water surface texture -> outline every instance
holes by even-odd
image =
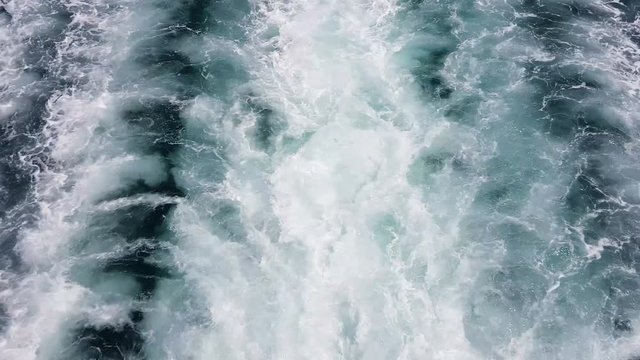
[[[632,0],[0,0],[0,360],[137,360],[532,359],[640,359],[640,4]]]

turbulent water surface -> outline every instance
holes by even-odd
[[[0,4],[0,360],[149,359],[372,359],[640,359],[640,9],[634,0],[4,0]]]

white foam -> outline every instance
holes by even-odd
[[[135,287],[124,279],[112,280],[119,285],[109,288],[109,281],[103,279],[87,286],[80,283],[78,279],[88,276],[101,258],[109,254],[100,253],[105,247],[93,246],[95,252],[75,253],[73,248],[88,226],[91,216],[97,212],[130,205],[136,201],[157,203],[171,200],[156,198],[130,199],[129,203],[110,202],[97,204],[104,196],[123,189],[140,180],[152,186],[166,180],[165,164],[156,156],[145,155],[139,148],[139,140],[131,136],[131,129],[117,118],[118,108],[129,96],[136,97],[135,93],[115,93],[110,91],[116,67],[126,68],[127,52],[138,33],[133,30],[144,29],[146,18],[136,22],[131,13],[132,2],[114,0],[92,4],[80,1],[51,4],[74,14],[56,43],[56,56],[47,64],[48,78],[44,80],[52,82],[68,80],[75,84],[52,95],[47,104],[46,124],[42,136],[43,142],[33,150],[40,158],[40,171],[35,174],[34,196],[39,205],[38,220],[35,226],[23,229],[17,248],[23,263],[23,270],[17,274],[3,273],[4,282],[0,296],[8,317],[8,325],[0,340],[0,358],[11,360],[18,359],[54,358],[67,349],[69,332],[81,324],[116,325],[126,322],[133,303],[130,295],[114,299],[114,294],[131,292]],[[55,12],[39,1],[13,1],[7,7],[13,18],[11,24],[11,41],[21,42],[33,35],[46,38],[57,22],[50,17]],[[28,89],[31,80],[19,74],[15,83]],[[24,44],[11,54],[13,59],[20,59]],[[115,247],[105,251],[118,253],[121,249]],[[90,269],[75,273],[77,268]]]
[[[420,192],[407,183],[407,174],[420,146],[434,137],[421,129],[441,132],[421,122],[438,122],[438,117],[421,107],[407,69],[398,64],[395,54],[406,40],[391,36],[398,7],[394,2],[354,3],[328,2],[262,2],[252,20],[253,37],[241,53],[259,59],[257,63],[246,62],[254,79],[249,85],[258,98],[286,120],[286,130],[276,138],[276,153],[269,158],[254,146],[248,130],[255,125],[256,116],[236,103],[196,100],[191,111],[192,124],[226,145],[229,170],[222,186],[200,186],[205,192],[192,191],[193,203],[179,203],[173,222],[181,240],[174,253],[196,298],[203,300],[214,324],[196,326],[184,322],[182,316],[171,315],[176,327],[165,332],[158,317],[149,321],[156,335],[172,342],[167,351],[175,357],[256,359],[267,358],[309,358],[320,359],[353,358],[379,359],[388,358],[476,358],[463,333],[462,293],[457,282],[447,284],[440,278],[452,276],[450,249],[456,244],[455,235],[442,233],[434,223]],[[245,242],[228,241],[209,226],[214,208],[223,200],[240,209],[238,216],[247,232]],[[301,139],[293,149],[287,143],[289,137]],[[191,167],[185,154],[185,171]],[[163,286],[170,288],[176,285],[167,281]],[[435,298],[429,289],[440,291]],[[207,113],[212,122],[205,123]]]

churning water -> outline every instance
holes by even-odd
[[[151,359],[319,359],[635,359],[640,357],[640,4],[633,0],[2,0],[0,7],[0,360]]]

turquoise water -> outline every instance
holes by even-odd
[[[640,181],[638,118],[640,111],[640,6],[631,0],[528,1],[267,0],[99,0],[3,0],[0,9],[0,359],[632,359],[640,357],[640,275]]]

